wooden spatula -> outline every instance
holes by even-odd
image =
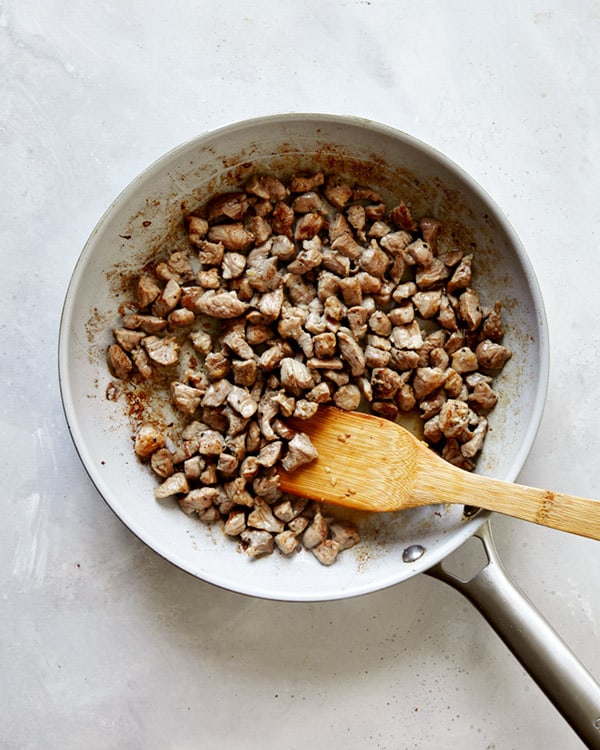
[[[295,422],[293,426],[308,435],[320,454],[316,460],[289,474],[279,468],[282,491],[320,501],[374,512],[395,511],[418,506],[449,503],[475,506],[561,530],[600,540],[600,502],[497,480],[462,470],[443,460],[422,442],[401,426],[385,419],[356,412],[345,412],[333,407],[321,407],[314,418]]]

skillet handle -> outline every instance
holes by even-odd
[[[440,563],[428,570],[427,574],[444,582],[462,593],[480,612],[581,739],[590,748],[600,749],[600,686],[549,624],[520,590],[506,572],[498,556],[488,521],[475,534],[482,542],[488,561],[470,580],[464,581],[449,571]]]

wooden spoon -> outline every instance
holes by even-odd
[[[497,480],[460,469],[446,462],[404,428],[386,419],[356,412],[347,412],[331,407],[321,407],[312,419],[293,422],[294,428],[307,434],[318,451],[319,457],[290,474],[279,468],[281,489],[285,492],[329,503],[375,512],[394,511],[419,506],[449,503],[475,506],[557,529],[600,540],[600,502]]]

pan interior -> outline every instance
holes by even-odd
[[[60,329],[59,368],[64,411],[78,453],[97,490],[123,522],[156,552],[195,576],[235,591],[267,598],[304,601],[347,597],[383,588],[421,572],[451,553],[481,525],[487,514],[466,518],[459,507],[444,506],[361,518],[362,544],[340,556],[334,565],[325,570],[311,554],[302,553],[289,560],[278,554],[253,562],[216,526],[208,526],[185,515],[173,501],[156,501],[153,496],[154,478],[133,454],[130,419],[121,404],[105,398],[111,378],[104,357],[125,296],[124,281],[158,253],[185,246],[182,215],[217,191],[239,185],[253,173],[270,172],[285,176],[299,170],[341,171],[361,183],[380,189],[389,200],[402,199],[413,206],[415,214],[439,217],[458,244],[467,244],[475,255],[476,285],[486,305],[502,300],[507,344],[514,354],[496,384],[501,398],[490,419],[491,428],[477,471],[510,481],[515,479],[529,451],[541,417],[547,379],[547,336],[543,306],[533,271],[518,238],[495,204],[471,178],[433,149],[408,136],[381,125],[352,118],[322,115],[280,115],[239,123],[198,138],[168,153],[145,171],[117,198],[94,230],[78,261],[66,297]],[[404,553],[416,544],[425,550],[420,557]]]

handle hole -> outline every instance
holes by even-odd
[[[489,563],[489,558],[487,554],[483,543],[478,537],[474,536],[469,539],[458,549],[446,558],[443,562],[443,567],[446,572],[462,582],[467,583],[477,576]]]

